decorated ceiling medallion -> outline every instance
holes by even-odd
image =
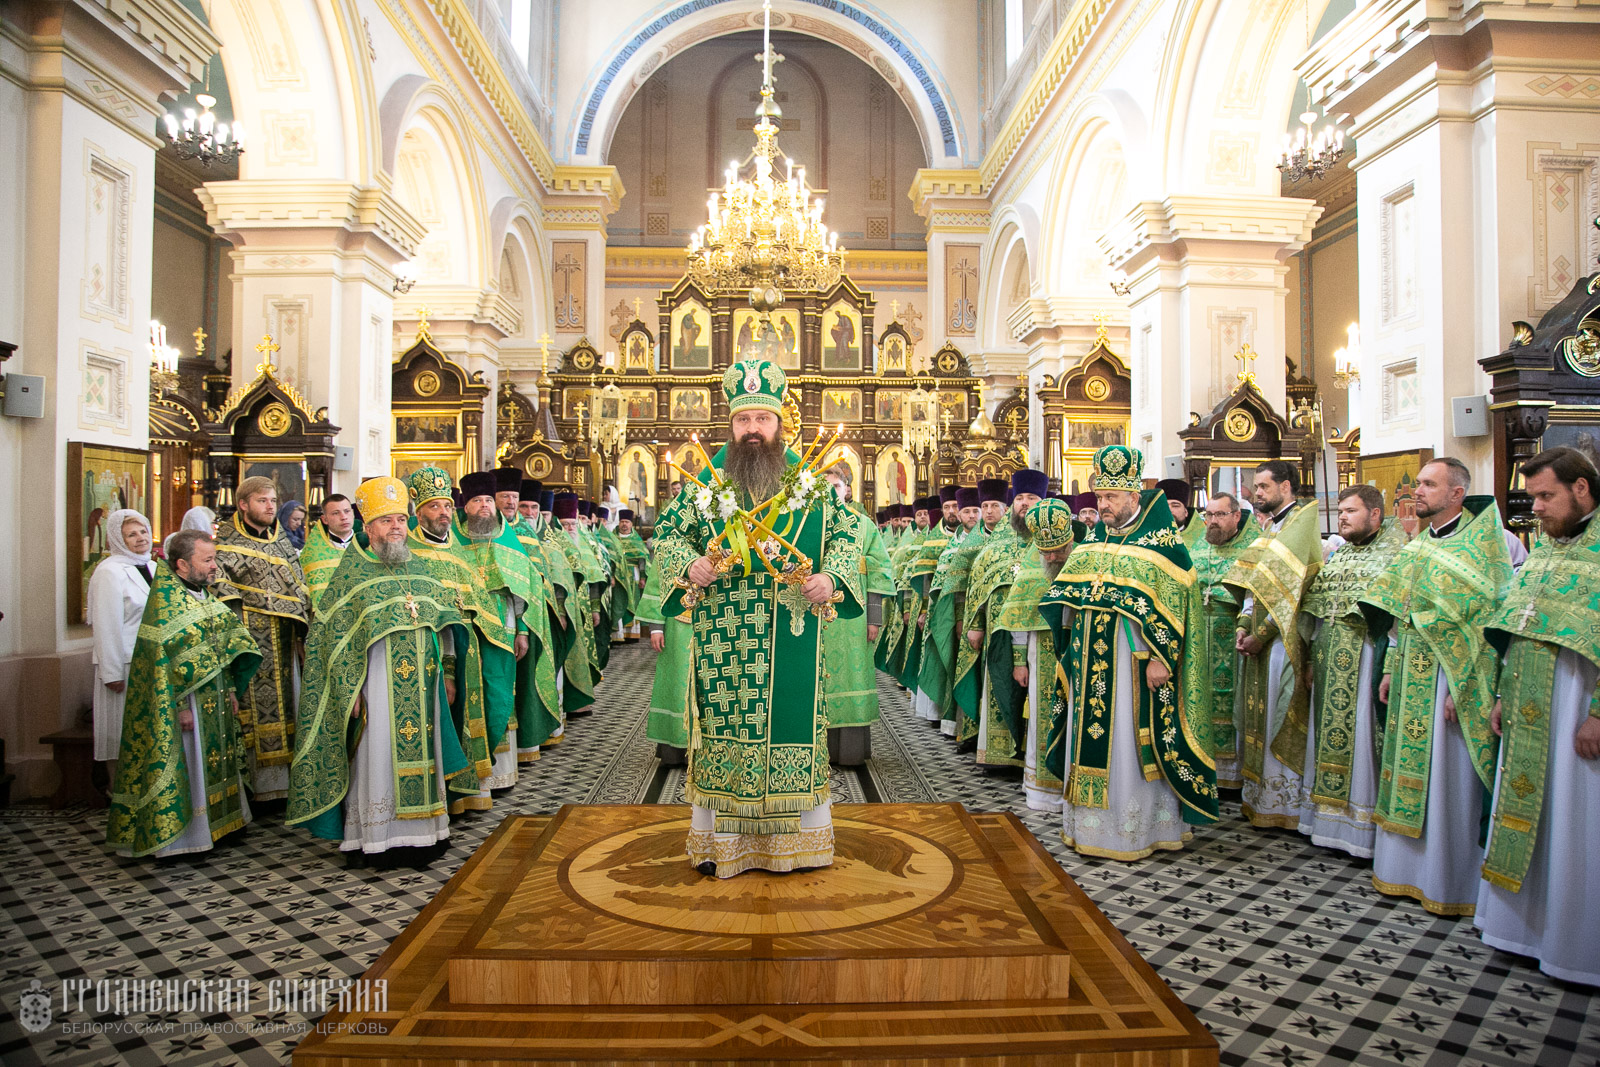
[[[1225,435],[1231,440],[1237,443],[1243,443],[1252,439],[1255,435],[1257,426],[1253,416],[1247,411],[1243,409],[1235,409],[1226,416],[1223,427]]]

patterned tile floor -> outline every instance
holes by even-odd
[[[11,809],[0,813],[0,1064],[279,1064],[322,1012],[267,1002],[272,980],[356,976],[364,971],[505,814],[551,812],[564,803],[635,803],[682,796],[682,774],[659,766],[642,730],[654,661],[642,645],[617,651],[594,714],[572,722],[567,741],[545,756],[494,811],[456,821],[447,855],[427,870],[345,870],[332,848],[265,816],[233,847],[169,865],[120,861],[103,850],[104,814]],[[1312,847],[1294,833],[1252,831],[1231,809],[1222,825],[1197,833],[1191,848],[1133,864],[1081,859],[1061,845],[1056,817],[1026,810],[1016,781],[989,778],[911,714],[900,690],[880,683],[884,720],[873,730],[874,759],[861,772],[835,769],[840,800],[959,801],[974,811],[1014,810],[1219,1039],[1224,1064],[1578,1065],[1600,1067],[1600,994],[1549,980],[1528,962],[1486,949],[1466,921],[1441,919],[1373,892],[1366,865]],[[61,1014],[59,990],[62,979],[179,978],[253,979],[250,1010],[116,1015],[87,1006]],[[19,999],[35,979],[56,993],[57,1019],[40,1035],[27,1035],[17,1018]]]

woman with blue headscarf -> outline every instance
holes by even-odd
[[[296,550],[302,549],[305,543],[307,514],[304,505],[296,500],[289,500],[278,510],[278,521],[286,536]]]

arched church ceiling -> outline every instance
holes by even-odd
[[[937,127],[931,139],[947,157],[961,157],[958,120],[947,102],[947,91],[942,88],[943,80],[906,40],[884,21],[843,0],[787,0],[791,3],[808,5],[850,21],[858,28],[860,37],[893,54],[911,71],[918,93],[931,112]],[[741,0],[690,0],[664,12],[632,33],[626,41],[610,50],[611,58],[592,79],[591,91],[578,102],[572,154],[579,158],[592,152],[602,106],[629,62],[652,46],[663,33],[686,18]],[[805,30],[797,23],[784,22],[782,27],[819,36],[815,28]]]

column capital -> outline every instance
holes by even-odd
[[[391,194],[383,189],[340,181],[251,179],[205,183],[196,193],[205,210],[208,224],[220,235],[241,246],[260,245],[277,247],[326,246],[330,238],[345,244],[344,233],[374,237],[374,252],[395,262],[413,255],[427,228]]]
[[[1096,334],[1096,327],[1106,320],[1097,318],[1114,309],[1120,313],[1120,301],[1100,300],[1078,296],[1053,296],[1048,298],[1033,297],[1019,303],[1008,318],[1008,330],[1012,340],[1032,350],[1045,346],[1054,346],[1092,340]],[[1117,325],[1125,330],[1127,324],[1124,320]]]
[[[1281,263],[1286,256],[1301,249],[1309,241],[1323,208],[1313,200],[1276,196],[1175,195],[1159,201],[1149,200],[1139,202],[1097,240],[1113,268],[1130,274],[1154,258],[1175,262],[1193,257],[1204,244],[1213,246],[1203,257],[1262,263]]]
[[[917,171],[908,194],[918,215],[924,219],[929,237],[936,233],[953,234],[987,234],[991,225],[992,205],[984,193],[976,169],[925,169]]]
[[[626,191],[616,167],[610,165],[598,166],[559,165],[543,205],[545,226],[549,230],[596,230],[604,234],[609,218],[620,206]]]

